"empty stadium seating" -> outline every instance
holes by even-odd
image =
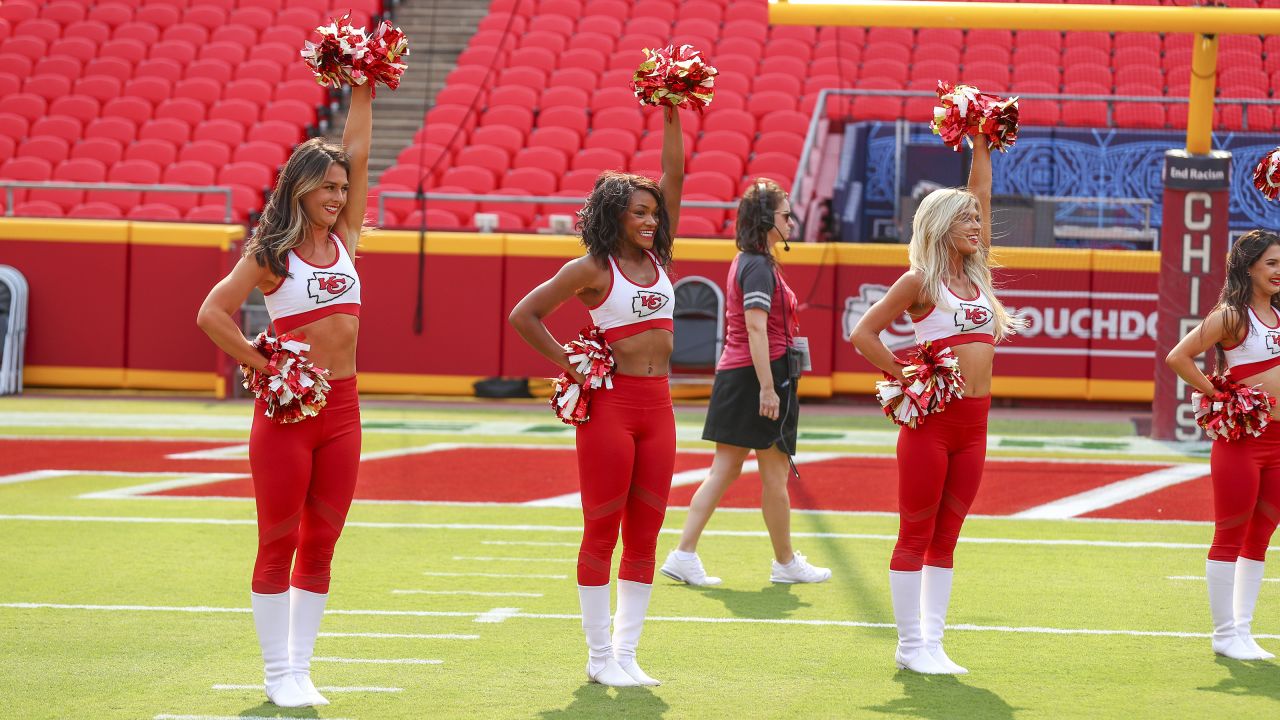
[[[242,223],[261,206],[263,195],[289,151],[317,121],[316,107],[327,102],[327,91],[316,84],[297,54],[304,38],[325,19],[353,7],[356,19],[367,18],[381,9],[381,0],[344,0],[340,8],[327,0],[286,0],[275,13],[247,0],[211,2],[188,0],[105,0],[91,4],[66,0],[6,0],[0,7],[0,162],[0,179],[197,184],[221,184],[231,187],[236,200],[234,218]],[[223,221],[222,196],[111,191],[33,190],[16,194],[16,215]]]

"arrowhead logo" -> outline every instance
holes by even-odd
[[[1267,349],[1271,355],[1276,355],[1280,354],[1280,332],[1267,332],[1265,337]]]
[[[889,287],[885,285],[866,283],[859,286],[858,297],[846,297],[841,323],[844,341],[848,341],[851,337],[853,329],[864,314],[889,291]],[[914,335],[909,319],[904,315],[879,334],[881,339],[892,351],[914,344]]]
[[[992,313],[987,308],[977,305],[966,303],[961,303],[959,308],[954,315],[955,326],[963,332],[977,330],[991,321]]]
[[[632,301],[633,312],[640,318],[648,317],[662,309],[669,301],[669,297],[661,293],[641,290],[637,292]]]
[[[318,305],[325,304],[341,297],[349,291],[355,284],[355,280],[351,276],[341,273],[314,271],[307,284],[308,296],[316,301]]]

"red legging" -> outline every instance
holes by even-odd
[[[1234,563],[1239,556],[1264,562],[1268,544],[1280,518],[1280,432],[1273,421],[1259,437],[1248,436],[1236,441],[1215,440],[1211,450],[1211,467],[1215,520],[1215,531],[1208,559]]]
[[[288,591],[289,585],[321,595],[328,592],[332,556],[354,494],[360,457],[361,435],[359,403],[355,376],[333,381],[326,405],[318,415],[296,423],[280,424],[263,415],[264,403],[256,403],[250,438],[249,458],[253,477],[258,521],[259,543],[251,590],[265,595]]]
[[[984,465],[987,439],[987,420],[990,401],[988,397],[966,398],[950,403],[943,412],[925,417],[915,429],[901,428],[897,445],[897,461],[899,473],[899,494],[900,530],[889,568],[898,571],[920,571],[924,564],[946,568],[952,567],[954,550],[964,520],[979,488]]]
[[[577,427],[576,442],[584,522],[584,532],[577,569],[578,584],[595,587],[609,584],[612,555],[621,530],[623,549],[618,578],[649,585],[654,577],[657,537],[664,519],[674,466],[675,448],[675,426],[668,378],[614,375],[612,389],[596,391],[590,398],[589,421]]]

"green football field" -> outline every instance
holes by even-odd
[[[250,409],[246,403],[27,396],[0,402],[0,715],[10,718],[774,718],[1177,718],[1268,717],[1280,712],[1280,665],[1217,659],[1209,648],[1204,562],[1210,531],[1204,446],[1173,447],[1134,438],[1124,421],[1035,419],[995,411],[985,486],[957,550],[947,652],[972,672],[962,677],[926,677],[896,670],[887,565],[897,527],[892,505],[892,432],[882,417],[828,408],[802,415],[801,474],[793,489],[795,544],[815,563],[833,568],[832,582],[807,587],[769,584],[770,548],[751,495],[755,477],[744,474],[698,548],[719,588],[689,588],[658,576],[639,655],[645,670],[665,682],[661,687],[610,689],[587,683],[574,577],[581,516],[573,504],[572,436],[539,404],[496,406],[366,402],[361,486],[336,554],[329,605],[312,672],[331,706],[284,711],[266,703],[247,596],[256,537],[244,452]],[[688,497],[709,460],[696,405],[679,409],[681,458],[658,561],[675,545]],[[1264,647],[1280,650],[1280,585],[1264,583],[1254,628]]]

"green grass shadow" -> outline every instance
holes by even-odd
[[[1229,676],[1221,679],[1216,685],[1197,687],[1198,690],[1236,696],[1251,696],[1266,697],[1280,702],[1280,665],[1274,662],[1245,662],[1217,656],[1214,663],[1228,671]]]
[[[534,716],[543,720],[560,720],[595,719],[603,717],[623,717],[643,720],[649,718],[662,718],[670,706],[647,687],[614,688],[612,695],[608,687],[594,683],[586,683],[573,692],[573,701],[564,708],[544,710]]]
[[[1012,720],[1020,709],[1012,706],[993,691],[961,682],[956,676],[944,675],[924,675],[908,671],[899,671],[893,678],[894,682],[901,684],[905,696],[880,704],[864,708],[873,712],[932,720],[954,720],[958,718],[982,718],[986,720]]]

